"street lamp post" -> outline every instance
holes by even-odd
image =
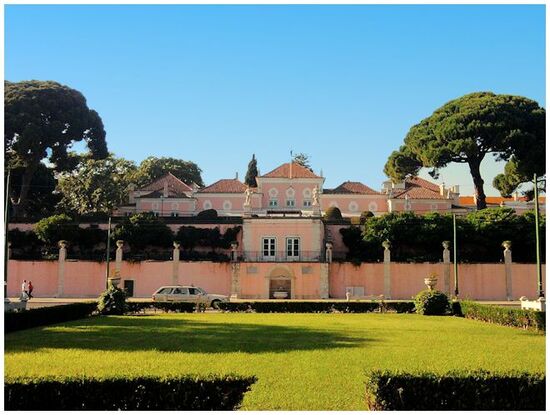
[[[9,196],[10,180],[11,170],[9,167],[8,169],[6,181],[5,198],[5,216],[4,220],[5,224],[5,251],[4,274],[4,298],[6,301],[7,297],[8,269],[9,254],[8,235],[9,213]]]
[[[536,253],[537,275],[538,292],[539,298],[544,297],[544,293],[542,283],[542,276],[540,256],[540,243],[539,212],[539,208],[538,185],[537,176],[538,175],[534,174],[534,188],[535,210],[535,226],[536,248]]]
[[[455,288],[454,293],[456,298],[457,297],[459,293],[458,278],[458,273],[457,252],[457,239],[456,218],[456,214],[453,214],[453,252],[454,274],[454,278]]]
[[[106,263],[106,277],[105,275],[106,283],[106,289],[110,288],[109,287],[110,263],[110,249],[111,229],[111,216],[109,216],[108,221],[107,245],[106,248],[107,252]]]

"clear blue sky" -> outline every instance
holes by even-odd
[[[5,78],[11,81],[34,79],[59,81],[81,91],[87,97],[89,106],[99,112],[105,124],[109,149],[117,155],[138,162],[150,155],[175,157],[195,161],[202,169],[205,183],[244,173],[253,152],[263,174],[289,159],[289,151],[308,153],[315,171],[322,169],[326,178],[325,187],[335,186],[345,180],[358,180],[378,190],[385,177],[382,170],[390,151],[398,148],[409,128],[445,102],[469,92],[483,90],[527,96],[545,106],[545,9],[543,5],[381,6],[99,6],[26,6],[6,5],[5,10]],[[466,168],[446,170],[440,179],[449,184],[461,184],[461,194],[472,194],[473,187]],[[486,165],[487,194],[496,194],[489,184],[501,166]]]

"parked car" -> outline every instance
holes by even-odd
[[[180,285],[176,286],[164,286],[159,288],[152,296],[153,301],[164,302],[175,302],[182,301],[199,302],[217,309],[221,302],[228,302],[229,298],[225,295],[213,294],[208,294],[203,288],[192,286],[183,286]]]

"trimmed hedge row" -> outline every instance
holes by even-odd
[[[144,312],[147,310],[160,310],[166,312],[172,311],[175,312],[180,312],[191,313],[195,311],[196,307],[196,303],[192,302],[155,302],[133,301],[126,301],[126,313],[135,313]]]
[[[128,379],[124,378],[98,379],[83,378],[20,380],[5,380],[5,410],[158,410],[233,410],[238,408],[244,395],[255,381],[255,377],[240,377],[229,375],[222,377],[213,377],[199,378],[188,376],[173,378],[141,377]]]
[[[340,302],[318,301],[250,301],[251,302],[220,303],[219,308],[224,311],[233,312],[283,313],[323,313],[338,312],[349,313],[384,312],[411,313],[414,309],[414,303],[410,301],[394,302]]]
[[[89,316],[97,310],[97,302],[86,302],[84,303],[75,303],[27,310],[19,312],[5,312],[5,327],[4,332],[7,333],[20,330],[63,322],[81,319]]]
[[[545,410],[545,374],[536,374],[515,372],[503,373],[491,373],[487,371],[463,372],[452,372],[445,374],[423,373],[416,374],[393,372],[385,370],[372,372],[368,374],[366,385],[366,402],[369,410]]]
[[[469,301],[462,301],[453,305],[455,314],[468,318],[497,324],[507,326],[545,331],[545,312],[530,310],[524,310],[516,308],[481,304]]]

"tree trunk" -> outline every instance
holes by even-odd
[[[474,193],[476,201],[477,209],[480,210],[486,208],[486,196],[483,188],[484,182],[481,176],[480,172],[480,168],[481,160],[476,160],[474,161],[470,161],[468,162],[473,180],[474,186]]]
[[[30,185],[36,169],[35,167],[27,167],[24,172],[21,179],[21,185],[19,193],[12,187],[11,191],[12,213],[12,217],[16,218],[26,216],[25,206],[27,201],[28,194],[30,189]]]

